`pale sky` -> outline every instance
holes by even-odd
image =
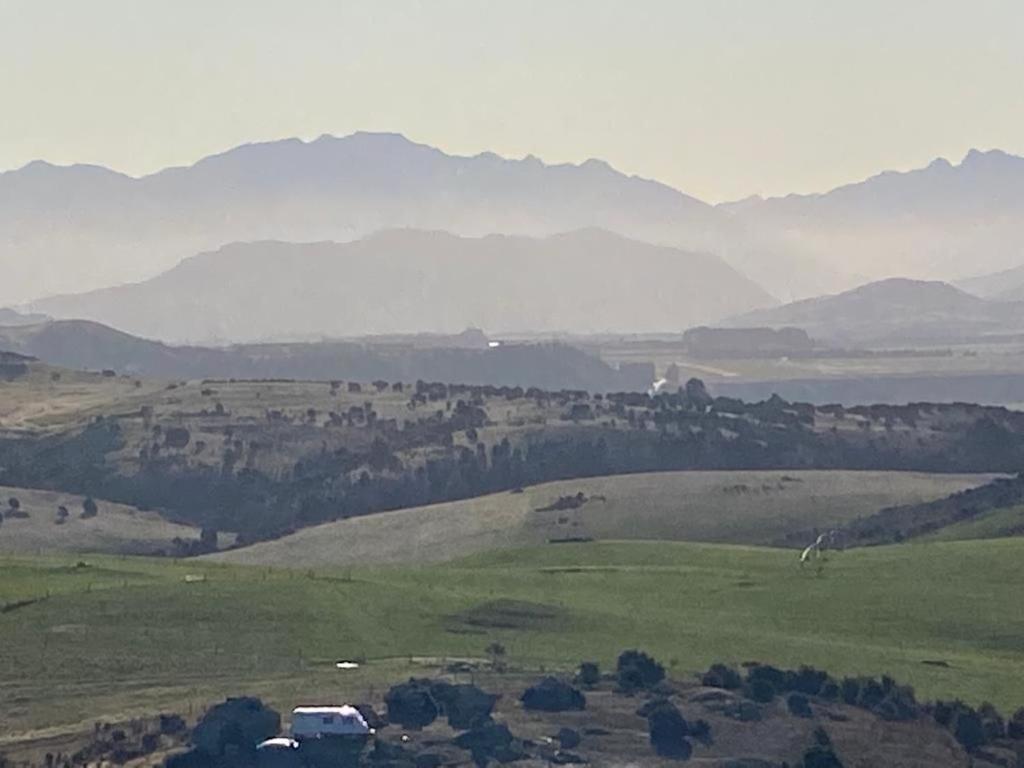
[[[185,163],[247,141],[371,130],[394,131],[459,155],[491,150],[513,158],[532,153],[551,163],[601,157],[622,171],[658,179],[711,202],[757,194],[820,191],[885,170],[922,166],[938,155],[957,161],[971,147],[1024,152],[1024,0],[131,0],[0,0],[0,170],[18,167],[33,159],[102,164],[134,175]]]

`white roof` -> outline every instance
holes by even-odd
[[[301,706],[293,709],[292,714],[309,715],[336,715],[352,717],[357,717],[362,721],[362,716],[356,708],[348,705],[343,705],[339,706]]]
[[[276,737],[265,740],[257,746],[257,749],[261,749],[273,747],[279,747],[297,749],[299,745],[298,742],[292,739],[284,737]]]

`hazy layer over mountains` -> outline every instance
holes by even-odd
[[[476,237],[495,233],[543,236],[595,226],[650,242],[666,243],[694,250],[739,250],[738,239],[724,237],[729,218],[708,205],[657,182],[627,176],[596,159],[578,165],[547,165],[533,157],[513,161],[488,153],[472,157],[452,156],[393,134],[358,133],[344,138],[325,136],[308,143],[295,139],[242,146],[182,168],[174,168],[136,179],[93,166],[56,167],[39,161],[0,176],[0,261],[7,277],[0,289],[0,305],[31,300],[48,294],[77,292],[151,277],[188,257],[233,242],[276,240],[295,242],[350,241],[387,228],[420,228]],[[803,284],[815,283],[813,264],[794,264]],[[760,246],[750,261],[759,262]]]
[[[627,330],[676,330],[762,305],[841,291],[874,279],[896,276],[954,281],[976,294],[1006,300],[1024,298],[1024,159],[998,151],[969,153],[957,166],[942,159],[909,173],[890,172],[822,194],[710,205],[657,182],[627,176],[596,159],[577,165],[548,165],[533,157],[512,161],[490,153],[460,158],[391,134],[360,133],[305,142],[295,139],[242,146],[183,167],[134,178],[95,166],[58,167],[39,161],[0,176],[0,305],[25,303],[46,295],[76,293],[152,278],[193,256],[222,249],[223,272],[195,279],[246,280],[247,307],[262,306],[256,327],[232,296],[242,289],[215,282],[189,297],[189,274],[214,269],[207,254],[158,279],[162,287],[178,286],[174,302],[141,300],[140,287],[115,295],[122,307],[107,306],[105,296],[39,301],[30,306],[64,317],[87,317],[150,336],[174,340],[271,338],[416,330],[449,331],[475,323],[492,329]],[[384,321],[377,287],[397,279],[396,297],[416,298],[393,272],[396,261],[353,275],[325,275],[311,307],[291,306],[273,322],[271,309],[283,310],[281,285],[297,286],[274,273],[259,283],[263,260],[289,249],[285,242],[351,242],[390,228],[436,230],[481,239],[476,248],[496,251],[492,233],[540,238],[597,226],[637,240],[715,256],[684,255],[686,269],[663,272],[663,262],[643,262],[649,252],[638,252],[630,274],[602,274],[610,263],[571,249],[572,239],[548,242],[545,267],[531,283],[496,271],[509,290],[477,299],[482,277],[434,242],[422,255],[420,299],[445,296],[445,307],[419,303],[414,319],[389,304],[390,318]],[[324,327],[312,327],[326,299],[353,306]],[[559,294],[562,306],[552,307],[550,297],[571,268],[580,291]],[[437,258],[458,267],[462,276],[428,277]],[[623,290],[609,303],[607,294],[587,294],[600,282],[617,281]],[[445,292],[466,277],[457,303]],[[723,260],[763,290],[722,269]],[[333,247],[318,244],[310,251],[296,245],[290,252],[308,254]],[[224,307],[210,300],[219,285]],[[653,326],[652,308],[667,311]],[[507,244],[497,258],[516,258]],[[501,314],[515,305],[519,317]],[[647,271],[645,287],[634,277]],[[380,258],[368,245],[364,256]],[[458,252],[466,244],[448,240]],[[1011,270],[989,278],[968,278]]]
[[[741,221],[751,235],[782,240],[783,247],[796,254],[811,254],[823,265],[872,279],[898,276],[949,281],[1024,265],[1024,159],[998,150],[983,152],[971,150],[958,165],[941,158],[922,169],[905,172],[884,172],[862,182],[843,186],[824,194],[794,195],[771,199],[753,198],[720,206]]]
[[[716,257],[650,245],[592,229],[540,239],[491,235],[481,238],[460,238],[446,233],[409,230],[383,232],[353,243],[294,244],[278,242],[236,244],[188,259],[162,275],[142,283],[36,302],[33,307],[52,316],[93,320],[136,335],[168,341],[252,341],[266,339],[312,339],[423,331],[454,334],[468,327],[482,327],[493,333],[512,331],[596,331],[676,329],[775,303],[771,296]]]
[[[745,201],[714,207],[660,183],[627,176],[596,159],[577,165],[548,165],[533,157],[512,161],[487,152],[474,157],[452,156],[393,134],[358,133],[342,138],[326,136],[308,143],[295,139],[242,146],[185,167],[168,169],[136,179],[96,166],[57,167],[40,161],[0,175],[0,260],[5,278],[0,289],[0,304],[22,303],[48,294],[75,292],[151,277],[189,256],[237,241],[348,241],[387,228],[421,228],[474,236],[496,233],[541,236],[595,226],[645,241],[714,252],[780,299],[798,298],[846,288],[867,279],[895,275],[949,279],[1018,266],[1024,241],[1024,160],[998,152],[972,153],[957,167],[942,160],[913,173],[889,173],[821,195]]]
[[[804,329],[816,340],[842,345],[894,345],[937,342],[943,343],[1024,332],[1024,303],[985,300],[942,282],[894,278],[868,284],[843,293],[803,300],[775,308],[753,311],[728,320],[726,324],[735,327],[760,326],[775,328],[794,326]]]

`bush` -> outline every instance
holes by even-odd
[[[265,706],[260,699],[251,697],[230,698],[209,710],[198,723],[192,733],[192,741],[198,751],[210,756],[217,757],[224,755],[230,748],[244,755],[255,755],[255,748],[261,741],[276,735],[280,729],[281,719],[276,711]]]
[[[790,693],[786,700],[788,710],[793,715],[800,718],[813,718],[813,712],[807,697],[800,693]]]
[[[629,650],[620,654],[617,663],[618,688],[626,692],[632,692],[643,689],[651,689],[666,678],[663,666],[646,653],[636,650]]]
[[[418,729],[434,723],[439,713],[439,709],[433,697],[429,681],[411,679],[407,682],[392,687],[384,697],[389,722],[396,723],[407,729]]]
[[[96,517],[98,513],[98,506],[91,496],[87,496],[82,503],[82,512],[80,516],[82,519],[86,519]]]
[[[496,701],[498,697],[488,693],[474,685],[468,684],[451,684],[435,680],[431,687],[431,694],[439,706],[440,713],[446,716],[451,727],[458,730],[467,730],[481,726],[489,721]]]
[[[770,665],[762,665],[758,664],[753,666],[748,670],[747,677],[747,682],[749,686],[760,683],[767,684],[774,693],[780,693],[788,690],[789,684],[789,675],[781,670]]]
[[[808,696],[815,696],[819,694],[824,686],[829,680],[829,675],[822,671],[806,666],[802,666],[795,672],[788,675],[789,679],[787,689]]]
[[[580,691],[568,684],[553,677],[547,677],[525,690],[520,699],[525,709],[531,710],[555,712],[585,709],[586,703],[585,697]]]
[[[688,759],[692,753],[692,747],[686,738],[689,733],[688,725],[677,707],[667,700],[663,699],[651,703],[647,715],[650,742],[656,753],[661,756],[679,759]]]
[[[579,732],[571,728],[561,727],[555,737],[558,742],[561,749],[575,749],[581,742],[581,737]]]
[[[585,687],[592,687],[596,685],[600,682],[600,670],[599,665],[595,662],[582,662],[579,667],[574,681]]]
[[[711,727],[707,720],[699,719],[693,722],[688,722],[688,728],[690,737],[700,742],[706,746],[712,745],[713,741]]]
[[[840,695],[843,702],[848,705],[853,706],[857,704],[860,694],[860,680],[848,677],[843,679],[840,685]]]
[[[813,734],[814,743],[805,753],[801,762],[802,768],[842,768],[842,764],[832,746],[831,740],[824,728],[818,727]]]
[[[1007,735],[1006,724],[1004,720],[1000,714],[992,704],[988,702],[983,702],[978,709],[978,714],[981,719],[986,742],[987,743],[1003,738]]]
[[[1024,708],[1020,708],[1011,717],[1007,724],[1007,737],[1014,739],[1024,740]]]
[[[969,707],[964,707],[955,715],[952,731],[955,738],[967,751],[973,751],[982,746],[986,743],[986,736],[983,721],[976,711]]]
[[[741,688],[743,683],[741,674],[736,670],[723,664],[714,664],[709,669],[702,677],[702,684],[707,687],[719,688],[729,690],[736,690]]]
[[[776,690],[768,680],[762,678],[758,678],[747,684],[747,695],[754,701],[761,703],[768,703],[772,701],[776,694]]]

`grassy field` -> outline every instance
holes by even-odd
[[[1024,536],[1024,506],[1019,505],[991,511],[978,517],[951,525],[916,539],[920,541],[948,541],[999,538],[1010,536]]]
[[[612,476],[550,483],[524,489],[522,493],[507,493],[356,518],[305,529],[284,538],[212,556],[222,561],[248,564],[320,566],[441,561],[494,549],[536,545],[560,538],[627,539],[712,542],[742,544],[770,544],[789,532],[817,527],[826,530],[890,505],[914,503],[938,498],[989,481],[990,475],[943,475],[895,472],[801,471],[786,472],[728,471],[724,472],[678,472]],[[591,499],[577,510],[537,511],[563,496],[575,495],[579,491]]]
[[[168,522],[155,513],[101,500],[97,501],[98,513],[95,517],[82,519],[83,497],[65,493],[0,486],[0,512],[6,513],[0,531],[0,554],[39,554],[51,552],[126,554],[152,554],[171,550],[173,538],[197,539],[200,531],[191,527]],[[9,516],[9,498],[16,498],[25,517]],[[67,509],[68,515],[63,523],[57,524],[57,511],[61,505]]]
[[[446,564],[420,567],[305,571],[110,557],[0,559],[0,687],[4,692],[0,713],[9,733],[98,719],[114,714],[196,706],[229,693],[255,692],[285,705],[322,696],[349,698],[404,674],[420,660],[481,656],[489,642],[503,642],[515,666],[568,668],[586,657],[608,664],[622,648],[640,646],[658,655],[679,677],[715,661],[763,660],[789,666],[812,663],[838,674],[887,672],[916,686],[922,695],[991,700],[1004,709],[1024,705],[1024,616],[1017,608],[1023,583],[1024,538],[852,550],[833,557],[820,577],[801,572],[791,551],[707,544],[620,542],[555,545],[487,554]],[[368,662],[353,676],[334,670],[334,661],[355,658]]]

